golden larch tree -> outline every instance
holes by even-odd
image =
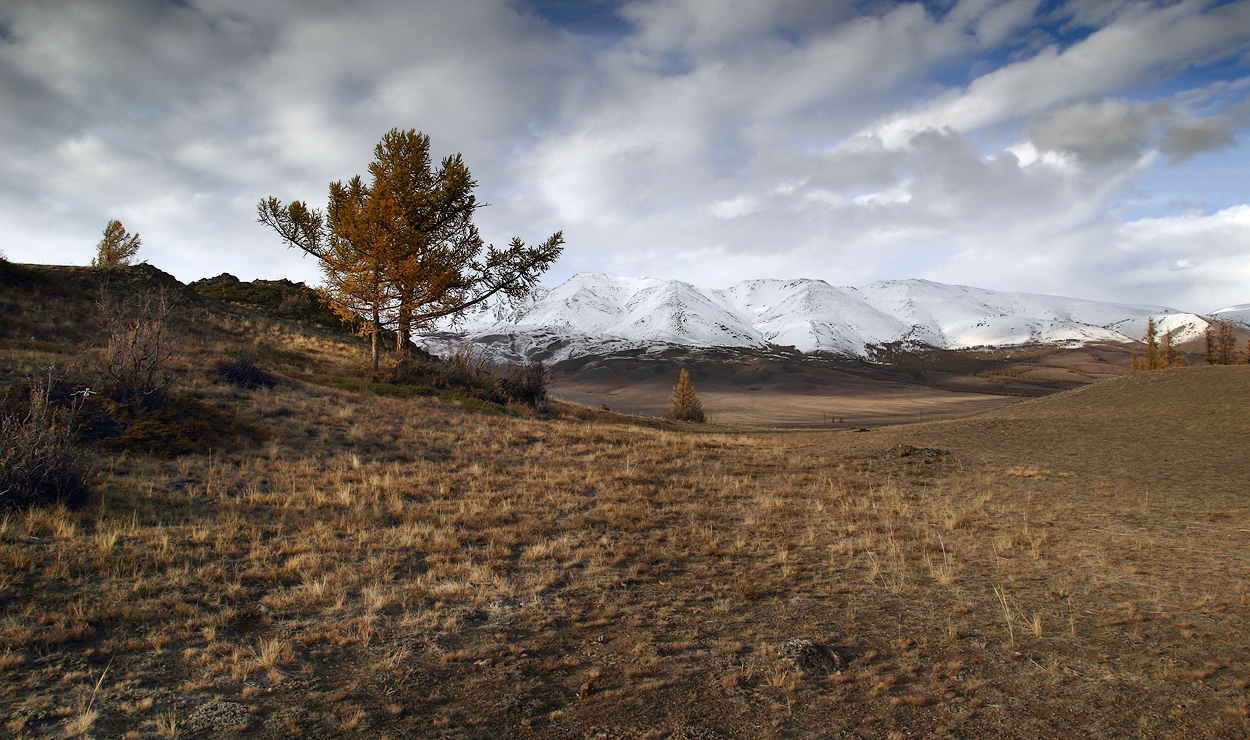
[[[672,408],[665,418],[678,421],[689,421],[697,423],[706,423],[706,417],[695,391],[687,370],[682,368],[678,383],[673,389],[670,399]]]
[[[429,137],[414,130],[391,129],[376,147],[368,185],[358,175],[346,183],[331,183],[328,212],[311,209],[298,200],[286,205],[271,196],[258,204],[258,220],[276,230],[286,243],[320,259],[328,296],[339,312],[364,318],[372,338],[372,362],[375,373],[378,368],[378,337],[384,327],[396,329],[398,356],[404,355],[413,328],[425,326],[442,317],[454,317],[500,293],[513,299],[525,296],[537,285],[538,278],[562,252],[563,232],[557,232],[540,245],[531,248],[515,237],[506,250],[485,244],[471,220],[479,204],[472,192],[476,185],[459,154],[444,158],[436,170],[431,165]]]
[[[1202,358],[1209,364],[1217,364],[1221,365],[1238,364],[1238,353],[1236,347],[1236,339],[1231,322],[1220,320],[1215,324],[1208,324],[1205,334],[1205,350]]]
[[[97,245],[97,255],[91,262],[91,267],[116,267],[128,265],[141,246],[141,241],[138,233],[130,235],[119,220],[114,219],[109,221],[103,232],[103,238]]]

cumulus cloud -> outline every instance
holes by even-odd
[[[1119,231],[1117,245],[1120,258],[1113,280],[1121,285],[1153,286],[1160,290],[1177,291],[1178,303],[1191,306],[1198,311],[1212,311],[1220,307],[1229,295],[1244,295],[1245,286],[1250,284],[1250,263],[1245,259],[1246,245],[1250,243],[1250,205],[1238,205],[1206,216],[1194,213],[1169,217],[1142,219],[1125,224]]]
[[[0,232],[10,259],[86,263],[105,221],[116,217],[145,236],[143,257],[187,280],[229,269],[242,277],[316,278],[316,269],[254,223],[255,202],[266,195],[322,202],[328,181],[364,172],[379,136],[393,126],[430,133],[437,153],[463,152],[481,186],[483,232],[495,242],[564,230],[569,248],[549,280],[583,270],[660,275],[716,286],[759,275],[819,277],[847,285],[903,276],[1145,302],[1190,301],[1213,261],[1235,274],[1248,257],[1225,253],[1228,203],[1193,214],[1142,213],[1141,177],[1165,160],[1179,173],[1223,166],[1204,153],[1237,145],[1250,77],[1250,2],[1157,4],[1122,0],[959,0],[947,6],[815,0],[637,0],[585,4],[551,0],[469,0],[465,2],[188,0],[179,4],[129,0],[13,0],[0,13]],[[1250,301],[1224,280],[1219,304]],[[1149,239],[1184,228],[1185,238]]]

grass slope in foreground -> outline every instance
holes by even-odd
[[[1245,736],[1250,708],[1250,652],[1245,641],[1250,523],[1245,498],[1250,366],[1143,373],[960,420],[855,433],[798,431],[761,433],[639,427],[605,415],[545,419],[473,414],[439,398],[390,398],[290,380],[268,389],[238,390],[192,363],[185,380],[205,399],[273,432],[265,446],[168,462],[127,455],[108,458],[101,501],[79,512],[45,509],[0,517],[0,669],[5,735],[15,737],[275,737],[620,738],[901,737]],[[183,356],[211,352],[212,326],[261,335],[271,357],[307,356],[328,374],[340,340],[292,324],[207,308]],[[8,348],[7,361],[40,362],[31,346]]]

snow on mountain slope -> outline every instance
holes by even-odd
[[[1192,314],[1182,314],[1162,306],[1136,306],[1032,294],[997,292],[973,287],[949,285],[922,280],[879,281],[862,288],[866,303],[914,327],[913,339],[936,347],[961,348],[980,346],[1008,346],[1027,342],[1070,343],[1139,339],[1145,335],[1149,316],[1156,317],[1160,333],[1174,328],[1176,341],[1185,341],[1201,333],[1207,322]]]
[[[1051,296],[1003,292],[917,280],[880,281],[859,289],[833,286],[818,280],[749,280],[724,290],[702,290],[688,283],[651,278],[624,278],[583,272],[551,290],[540,289],[524,301],[489,304],[423,338],[428,349],[445,352],[466,339],[488,346],[493,353],[511,357],[539,356],[549,360],[626,350],[655,350],[673,346],[699,348],[727,347],[764,349],[775,345],[804,351],[863,357],[871,345],[899,342],[943,348],[1016,345],[1033,342],[1071,344],[1099,341],[1125,342],[1143,337],[1149,317],[1154,317],[1161,333],[1172,329],[1178,342],[1200,336],[1208,324],[1201,317],[1158,306],[1133,306]]]
[[[1250,327],[1250,304],[1239,304],[1232,306],[1222,308],[1212,312],[1212,317],[1218,319],[1237,322]]]
[[[725,302],[751,323],[762,343],[783,346],[793,346],[805,352],[826,352],[845,355],[862,355],[866,344],[880,343],[882,337],[902,337],[910,329],[896,318],[883,313],[866,304],[855,288],[837,288],[817,280],[752,280],[719,292]]]

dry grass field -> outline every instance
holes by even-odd
[[[101,455],[100,497],[79,512],[48,508],[0,513],[0,734],[6,737],[189,738],[365,737],[428,738],[1245,737],[1250,729],[1250,647],[1245,639],[1249,583],[1250,365],[1170,370],[1118,378],[956,420],[854,431],[774,430],[648,423],[566,403],[549,416],[468,413],[457,403],[430,397],[400,399],[329,387],[324,380],[359,362],[360,342],[206,303],[180,344],[181,388],[270,431],[269,442],[236,451],[163,460],[129,454]],[[243,341],[260,343],[262,362],[287,378],[273,388],[242,391],[211,372],[209,359]],[[36,335],[0,348],[7,378],[70,356],[85,340]]]

